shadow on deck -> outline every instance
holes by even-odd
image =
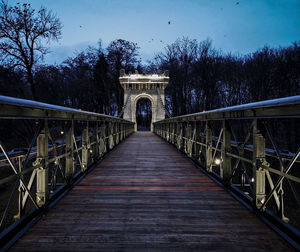
[[[137,132],[123,142],[112,152],[84,179],[76,186],[41,220],[20,239],[15,244],[11,249],[12,251],[23,250],[55,251],[59,250],[82,251],[190,251],[267,251],[284,251],[293,250],[292,247],[245,208],[223,189],[205,175],[174,148],[152,133],[148,132]]]

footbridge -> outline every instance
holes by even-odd
[[[100,114],[26,100],[0,96],[1,133],[0,138],[0,230],[0,250],[23,251],[231,251],[299,251],[300,203],[299,199],[300,165],[299,131],[300,96],[296,96],[242,105],[160,120],[153,123],[152,132],[135,132],[135,122]]]

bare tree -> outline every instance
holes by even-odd
[[[158,68],[169,70],[172,77],[168,86],[166,90],[166,97],[171,96],[172,112],[173,115],[180,115],[190,113],[192,112],[190,108],[192,96],[192,72],[193,66],[199,57],[199,49],[201,49],[198,42],[196,40],[192,40],[186,37],[182,37],[177,39],[174,43],[166,46],[163,53],[157,54],[155,60],[159,66]]]
[[[138,56],[138,52],[139,48],[137,44],[132,42],[121,39],[118,39],[111,42],[106,49],[107,51],[107,60],[111,68],[113,84],[113,87],[115,92],[116,100],[118,107],[118,113],[120,113],[122,109],[123,103],[123,90],[119,82],[119,73],[122,68],[127,72],[132,71],[136,68],[139,63]]]
[[[48,47],[44,45],[49,43],[52,40],[58,40],[61,36],[61,32],[62,26],[58,18],[50,11],[42,7],[37,11],[32,8],[30,4],[22,4],[18,3],[14,6],[9,6],[5,0],[2,0],[0,4],[0,44],[1,60],[5,63],[13,67],[18,67],[25,70],[27,80],[30,85],[33,99],[36,99],[36,84],[33,77],[33,70],[36,63],[43,59],[44,55],[49,52]]]

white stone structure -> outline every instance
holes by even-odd
[[[136,108],[138,100],[142,98],[146,98],[150,100],[152,106],[152,110],[151,131],[153,131],[153,122],[160,120],[165,119],[165,106],[164,108],[165,98],[164,91],[169,81],[168,72],[152,74],[145,74],[147,73],[139,74],[136,70],[134,74],[126,74],[124,70],[121,70],[119,79],[120,83],[124,90],[124,97],[123,118],[130,121],[135,122],[135,131],[137,131],[136,114]]]

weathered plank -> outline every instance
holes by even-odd
[[[146,251],[267,251],[283,251],[294,250],[286,242],[205,175],[171,146],[152,133],[136,133],[122,143],[90,174],[64,198],[40,221],[23,236],[10,250],[14,251],[25,250],[54,251]]]

